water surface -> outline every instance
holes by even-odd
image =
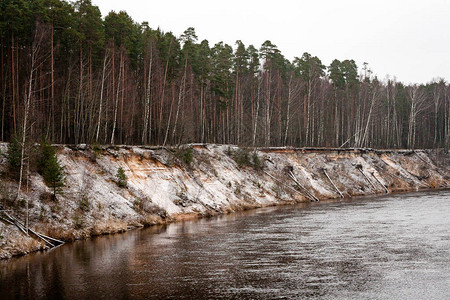
[[[201,219],[76,242],[45,253],[38,253],[0,263],[0,299],[24,298],[67,299],[158,299],[174,298],[195,299],[284,299],[306,298],[337,299],[450,299],[450,191],[430,192],[307,204],[254,210],[210,219]]]

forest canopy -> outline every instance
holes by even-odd
[[[53,143],[146,144],[173,145],[184,143],[222,143],[246,146],[294,146],[401,148],[450,147],[450,86],[442,79],[435,79],[421,85],[406,85],[391,78],[379,80],[365,63],[360,73],[353,59],[335,60],[327,67],[317,56],[305,52],[291,61],[285,58],[276,45],[267,40],[260,46],[245,44],[238,39],[233,46],[222,42],[212,45],[206,40],[199,41],[194,28],[190,27],[178,36],[173,33],[150,28],[148,22],[136,23],[125,11],[111,12],[103,19],[98,7],[89,0],[70,2],[58,0],[1,0],[0,5],[1,73],[1,125],[0,140],[9,141],[18,136],[29,141],[47,140]]]

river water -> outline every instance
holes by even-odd
[[[260,209],[208,219],[202,219],[132,231],[124,234],[105,236],[60,247],[51,251],[0,262],[0,299],[28,298],[37,299],[159,299],[175,298],[192,299],[293,299],[297,298],[350,299],[450,299],[450,191],[429,192],[357,199]]]

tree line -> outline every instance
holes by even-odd
[[[442,78],[419,85],[406,85],[392,78],[381,80],[375,76],[365,63],[360,74],[354,59],[334,60],[328,67],[317,57],[305,52],[291,61],[285,58],[279,49],[271,41],[266,41],[258,48],[238,40],[234,46],[221,42],[211,46],[207,40],[199,41],[193,28],[189,28],[179,36],[157,29],[150,28],[147,22],[137,23],[124,11],[110,13],[103,19],[99,9],[88,0],[70,2],[59,0],[4,0],[0,2],[1,74],[1,109],[0,139],[7,142],[16,136],[21,142],[46,140],[56,143],[141,144],[175,145],[183,143],[221,143],[248,146],[296,146],[402,148],[450,147],[450,87]]]

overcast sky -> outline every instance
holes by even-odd
[[[124,10],[137,22],[148,21],[151,28],[159,27],[164,31],[171,31],[179,37],[187,27],[194,27],[200,40],[207,39],[211,46],[220,41],[234,46],[236,40],[242,40],[245,45],[253,44],[257,49],[266,40],[270,40],[290,60],[307,52],[320,58],[324,64],[329,65],[333,59],[354,59],[360,68],[364,62],[368,62],[369,66],[380,79],[384,79],[387,75],[405,83],[426,83],[439,76],[450,81],[450,0],[411,0],[407,1],[395,0],[296,0],[257,1],[253,0],[224,0],[220,1],[204,0],[158,0],[154,1],[132,0],[92,0],[93,5],[98,5],[104,17],[111,10],[117,11]]]

